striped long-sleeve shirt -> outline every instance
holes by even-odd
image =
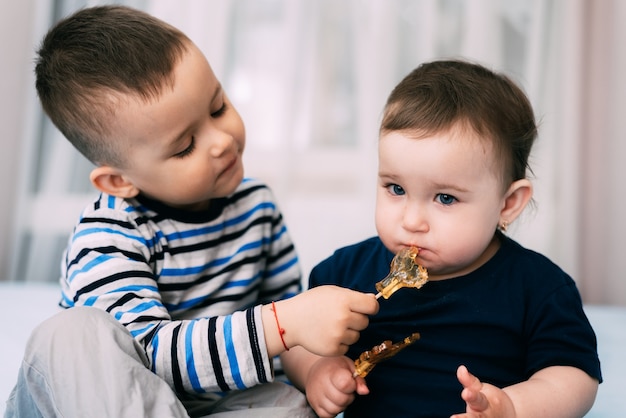
[[[145,349],[153,371],[164,379],[179,393],[206,394],[250,387],[273,379],[272,359],[268,357],[261,319],[260,304],[294,295],[300,290],[301,274],[295,250],[270,190],[259,181],[246,179],[230,197],[213,200],[210,210],[203,212],[183,212],[146,199],[122,199],[103,194],[83,212],[71,236],[62,267],[62,307],[93,306],[107,311],[123,324]]]

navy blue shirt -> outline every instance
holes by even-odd
[[[595,334],[583,310],[580,295],[572,278],[544,256],[524,248],[509,238],[501,236],[502,246],[487,263],[469,274],[448,280],[427,282],[421,289],[401,288],[388,299],[379,299],[380,311],[370,318],[369,327],[362,332],[359,341],[349,348],[347,355],[355,360],[361,353],[386,340],[397,342],[417,331],[422,335],[420,339],[393,357],[378,364],[366,378],[370,391],[370,395],[358,396],[345,412],[345,417],[445,417],[466,411],[460,395],[462,388],[456,377],[456,368],[462,364],[484,382],[503,387],[524,381],[537,371],[549,366],[560,365],[578,367],[601,382],[601,374]],[[375,284],[388,274],[394,254],[387,250],[379,238],[375,237],[341,249],[312,269],[309,287],[331,284],[376,294]]]

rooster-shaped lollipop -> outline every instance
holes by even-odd
[[[383,360],[393,356],[407,346],[411,344],[420,338],[420,333],[414,333],[398,343],[393,343],[389,340],[384,341],[380,344],[372,348],[372,350],[364,351],[355,362],[355,372],[353,373],[353,377],[359,376],[364,377],[373,369],[376,364]]]
[[[379,293],[376,296],[377,300],[382,295],[386,300],[396,291],[403,287],[412,287],[418,289],[422,287],[428,280],[428,274],[426,269],[414,261],[419,252],[418,248],[414,247],[410,247],[402,250],[393,257],[389,274],[375,285]]]

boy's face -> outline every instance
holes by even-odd
[[[493,151],[487,142],[478,139],[468,130],[454,130],[418,139],[401,132],[390,132],[381,136],[379,143],[379,169],[376,205],[376,228],[383,242],[394,254],[407,245],[420,248],[417,262],[427,268],[431,279],[440,279],[457,276],[471,272],[490,258],[499,246],[493,235],[500,220],[500,212],[505,204],[505,197]]]
[[[174,69],[174,83],[171,88],[166,86],[157,99],[145,101],[132,97],[123,97],[116,107],[115,122],[111,137],[124,147],[125,167],[118,170],[126,181],[132,183],[142,194],[172,206],[193,210],[207,208],[211,199],[230,195],[240,183],[243,177],[242,155],[245,143],[245,130],[241,118],[226,96],[206,59],[195,45],[190,44],[187,51]]]

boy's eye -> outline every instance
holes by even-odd
[[[391,184],[386,186],[390,193],[394,195],[404,195],[405,193],[404,189],[400,186],[396,184]]]
[[[442,194],[444,193],[436,195],[436,200],[438,201],[444,205],[450,205],[454,203],[457,199],[453,196],[448,194]]]
[[[174,157],[179,158],[183,158],[189,155],[194,151],[195,147],[195,138],[193,137],[192,136],[189,146],[183,150],[175,154]]]
[[[211,113],[211,116],[215,118],[222,116],[225,112],[227,108],[226,102],[223,102],[222,106],[216,111]]]

